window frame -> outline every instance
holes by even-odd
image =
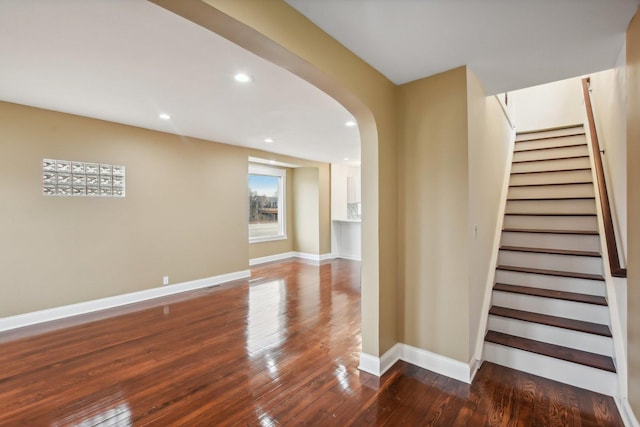
[[[262,165],[250,164],[249,163],[247,179],[247,184],[250,175],[257,175],[278,177],[278,220],[279,232],[277,235],[265,237],[251,237],[249,234],[249,219],[247,225],[249,244],[282,240],[287,240],[286,203],[286,169],[279,168]],[[249,203],[251,193],[250,187],[248,186],[247,200]],[[249,204],[247,214],[249,214],[250,204]]]

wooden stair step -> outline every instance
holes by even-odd
[[[615,366],[611,357],[546,343],[515,336],[494,331],[488,331],[484,339],[489,342],[530,352],[567,361],[615,373],[616,371]]]
[[[497,291],[514,293],[539,297],[550,298],[562,300],[596,305],[603,306],[608,306],[606,298],[599,296],[568,292],[546,289],[515,285],[496,283],[493,289]]]
[[[601,257],[600,253],[593,251],[570,250],[543,248],[520,247],[518,246],[501,246],[500,250],[520,252],[526,252],[546,254],[561,255],[579,256],[594,257]]]
[[[507,201],[546,201],[567,200],[588,200],[592,199],[595,200],[595,196],[577,196],[573,197],[529,197],[507,198]]]
[[[497,268],[499,270],[516,272],[536,274],[547,275],[562,277],[592,280],[600,281],[604,281],[604,277],[601,275],[573,272],[532,268],[502,265],[498,265]]]
[[[587,333],[607,337],[612,337],[609,327],[606,325],[577,320],[554,316],[503,307],[497,306],[492,306],[488,314],[529,322]]]
[[[583,171],[592,170],[589,168],[570,168],[566,169],[559,169],[549,170],[535,171],[515,172],[511,172],[511,175],[534,174],[543,173],[553,173],[566,172]]]
[[[514,164],[527,163],[539,162],[550,161],[554,161],[567,160],[574,159],[589,158],[589,156],[587,155],[575,155],[571,156],[567,156],[559,157],[548,159],[539,159],[525,160],[515,161],[511,162]]]
[[[537,187],[554,186],[577,185],[588,184],[592,184],[594,183],[590,179],[589,181],[585,181],[563,182],[557,183],[531,184],[510,184],[509,188],[531,187]]]
[[[553,234],[561,234],[584,235],[599,235],[598,231],[592,230],[571,230],[561,229],[557,230],[551,229],[532,229],[510,228],[503,228],[502,232],[511,232],[530,233]],[[511,215],[510,213],[505,215]]]
[[[592,217],[598,215],[594,213],[541,213],[519,212],[515,212],[513,213],[505,213],[505,215],[518,216],[558,216],[565,217],[569,216],[586,217]]]
[[[565,148],[584,146],[588,146],[586,142],[582,142],[580,143],[576,143],[565,145],[549,147],[532,148],[516,150],[515,149],[514,153],[528,152],[549,150]],[[523,141],[519,141],[517,142],[521,142]]]
[[[528,138],[518,139],[519,136],[529,134],[534,135],[538,132],[517,133],[515,143],[524,142],[537,141],[541,141],[551,139],[555,139],[569,137],[585,135],[584,130],[579,132],[571,133],[563,135],[547,136],[541,136]]]

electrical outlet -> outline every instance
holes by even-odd
[[[163,285],[168,285],[169,283],[169,276],[164,276],[163,279]]]

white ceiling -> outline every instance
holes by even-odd
[[[257,148],[307,159],[343,163],[346,156],[352,161],[360,159],[358,127],[347,128],[344,123],[354,118],[340,104],[307,82],[216,35],[166,10],[144,0],[0,0],[0,100],[44,108],[198,138]],[[255,79],[251,84],[240,84],[232,78],[239,70],[248,73]],[[171,114],[171,120],[161,121],[158,116],[162,112]],[[273,138],[273,144],[265,144],[264,138]]]
[[[483,82],[488,93],[493,94],[612,68],[623,46],[626,29],[640,2],[635,0],[284,0],[398,85],[467,64]]]

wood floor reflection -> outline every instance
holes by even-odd
[[[613,399],[490,364],[484,364],[471,386],[401,362],[379,379],[357,370],[360,347],[360,287],[359,263],[337,259],[317,266],[295,260],[271,264],[252,269],[253,280],[240,281],[112,311],[0,335],[0,426],[134,425],[187,426],[249,425],[266,426],[309,424],[327,426],[363,425],[516,426],[622,426]]]

